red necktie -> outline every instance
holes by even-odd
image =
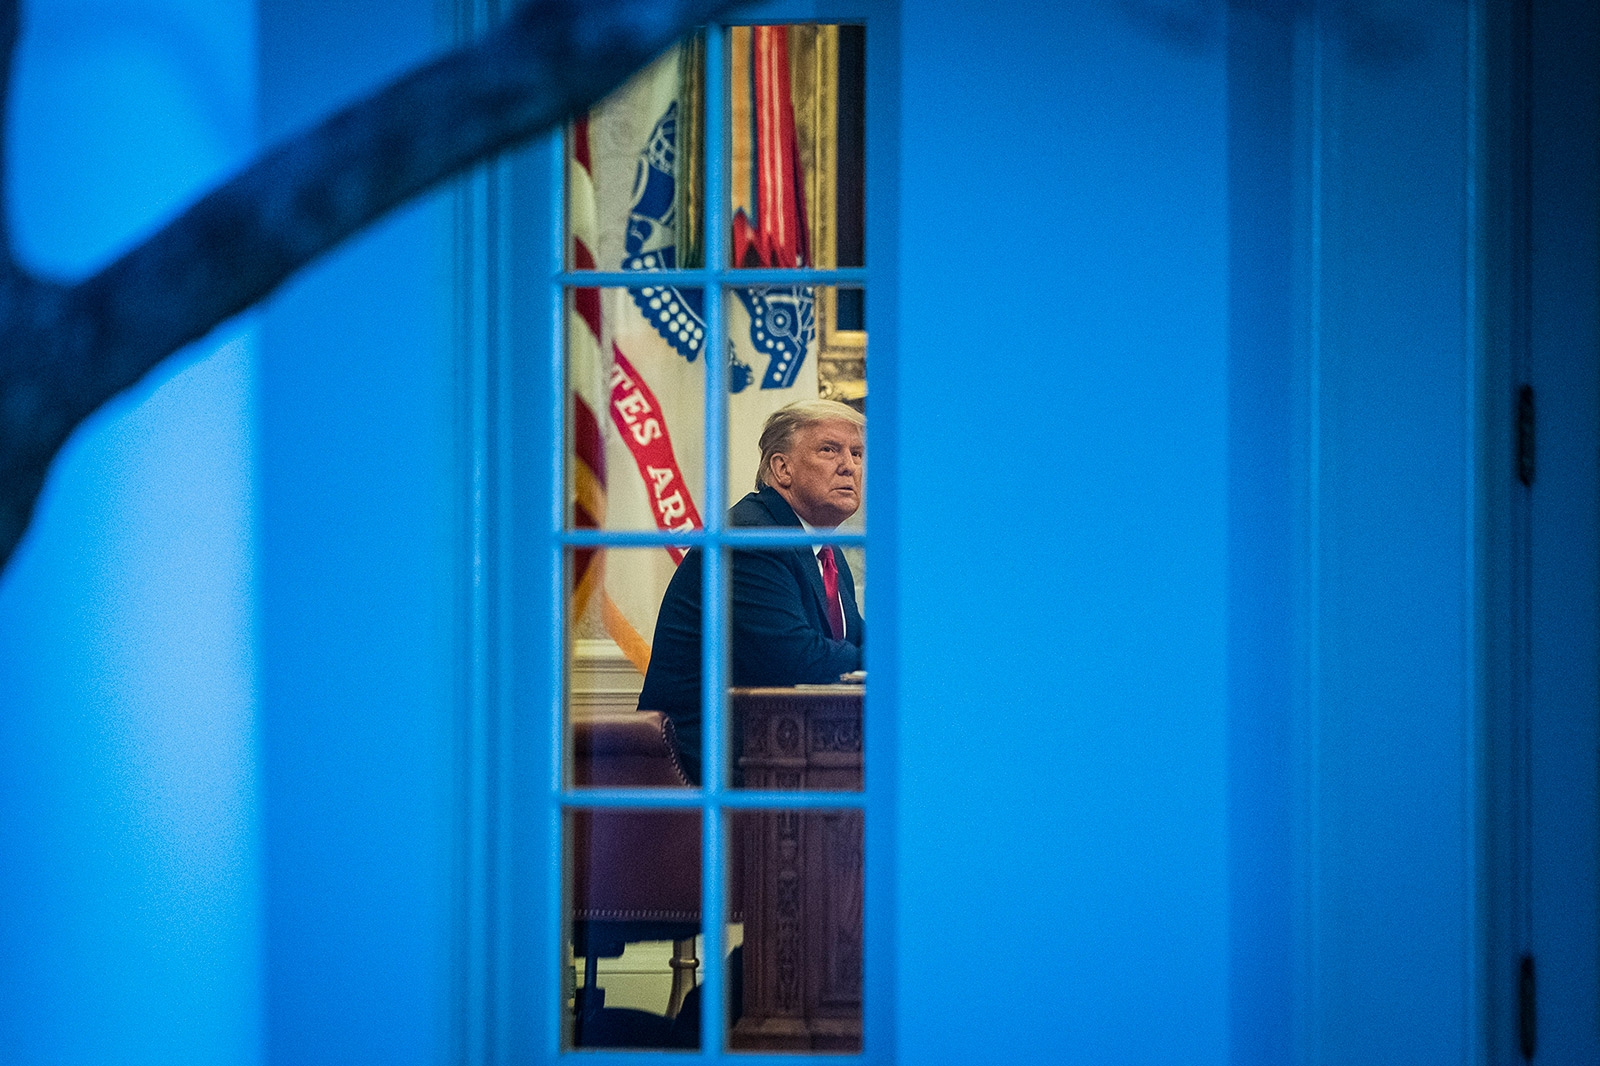
[[[844,636],[844,623],[838,590],[838,574],[833,550],[831,546],[824,546],[818,553],[818,558],[821,563],[828,619],[832,637],[836,640],[842,640]]]

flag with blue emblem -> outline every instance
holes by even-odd
[[[703,291],[652,281],[650,272],[703,265],[701,153],[703,44],[692,42],[672,50],[573,125],[568,140],[568,259],[573,267],[639,272],[636,287],[577,289],[569,298],[567,333],[572,432],[568,468],[573,523],[613,529],[687,530],[704,524],[704,374],[709,364],[726,375],[729,425],[726,500],[730,505],[752,489],[758,460],[757,438],[767,415],[788,402],[817,395],[815,308],[810,287],[731,289],[725,298],[726,351],[717,359],[708,358]],[[761,27],[731,31],[731,232],[720,235],[732,266],[796,267],[809,265],[804,174],[796,147],[786,27]],[[660,600],[683,552],[681,550],[591,552],[576,560],[571,612],[581,635],[607,634],[642,673]]]

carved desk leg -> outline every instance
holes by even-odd
[[[859,811],[771,811],[742,812],[733,820],[742,857],[739,874],[745,923],[743,1011],[730,1040],[735,1049],[859,1051],[861,1044],[862,903],[864,898],[862,817]],[[742,768],[745,786],[758,789],[859,788],[861,783],[859,698],[845,714],[810,699],[765,696],[744,704]]]
[[[810,863],[804,868],[806,927],[804,936],[806,968],[805,1007],[813,1049],[852,1052],[860,1051],[862,1022],[863,916],[863,819],[858,811],[808,813],[802,819]]]
[[[803,1002],[802,937],[806,902],[802,875],[806,858],[799,814],[791,810],[739,813],[734,822],[742,841],[742,897],[745,916],[743,1011],[732,1035],[732,1047],[743,1050],[803,1050],[812,1047]],[[746,787],[791,790],[804,786],[803,722],[796,712],[768,714],[752,714],[745,719],[743,766]]]

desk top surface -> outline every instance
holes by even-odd
[[[794,698],[813,697],[835,699],[842,697],[864,697],[865,684],[822,684],[787,687],[731,687],[728,691],[732,698],[771,698],[775,697]]]

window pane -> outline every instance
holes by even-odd
[[[568,656],[566,695],[568,731],[566,779],[572,787],[685,787],[699,779],[699,670],[690,678],[657,669],[645,694],[646,669],[658,647],[662,663],[678,658],[699,662],[701,626],[699,552],[687,553],[675,548],[576,548],[567,550]],[[669,605],[664,617],[657,618],[664,601]]]
[[[728,813],[730,872],[729,913],[742,923],[743,944],[732,960],[740,974],[740,999],[734,1005],[729,1041],[732,1049],[810,1052],[859,1052],[862,1040],[863,818],[860,811],[813,811],[774,810]]]
[[[704,39],[693,34],[568,127],[566,146],[567,165],[566,256],[570,270],[650,270],[699,268],[703,262],[703,213]]]
[[[736,737],[737,783],[743,787],[764,790],[858,791],[863,782],[862,716],[865,684],[846,684],[804,684],[796,686],[736,686],[731,689],[730,712]]]
[[[817,499],[820,511],[799,515],[816,526],[838,527],[853,534],[865,531],[865,486],[866,334],[863,325],[864,295],[860,288],[810,287],[732,287],[724,293],[724,312],[729,340],[727,494],[730,505],[774,479],[763,468],[763,431],[784,407],[804,401],[827,400],[843,407],[811,404],[792,424],[796,426],[844,421],[856,426],[834,425],[843,435],[835,435],[839,490],[831,500]],[[793,524],[791,519],[742,523],[736,516],[731,524]],[[852,329],[840,321],[841,310],[856,317]],[[842,491],[846,482],[855,482],[854,496]],[[777,443],[791,435],[782,431],[772,439]]]
[[[636,288],[571,288],[566,293],[567,457],[567,525],[573,529],[663,530],[702,528],[705,331],[701,290],[649,285]]]
[[[739,549],[726,552],[730,691],[726,778],[735,785],[771,789],[858,790],[862,781],[862,712],[865,683],[863,644],[866,630],[849,558],[835,549],[832,578],[809,544],[777,549]],[[663,593],[638,706],[667,718],[685,775],[694,783],[701,781],[703,748],[700,551],[690,551]],[[587,750],[573,743],[574,759],[583,759]],[[588,783],[580,766],[574,781]],[[574,681],[574,704],[581,696]]]
[[[730,28],[728,32],[730,264],[737,267],[851,267],[864,265],[864,32],[861,26],[795,25]]]
[[[770,790],[860,790],[863,778],[862,714],[865,688],[864,623],[849,559],[837,548],[831,570],[810,544],[790,548],[729,551],[729,707],[731,778],[733,786]]]
[[[699,1042],[698,999],[701,872],[701,814],[697,811],[614,809],[572,809],[565,812],[565,910],[571,990],[564,1011],[567,1047],[697,1047]]]

